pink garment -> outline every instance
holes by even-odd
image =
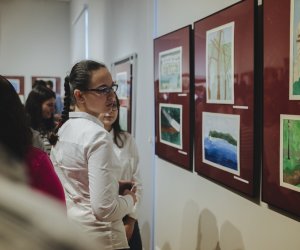
[[[60,201],[65,204],[65,197],[63,188],[61,183],[55,171],[52,163],[48,155],[43,151],[39,149],[34,147],[30,147],[25,158],[25,162],[28,168],[29,183],[31,187],[48,195]]]

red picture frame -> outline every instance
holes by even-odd
[[[192,169],[193,152],[192,145],[192,128],[193,108],[192,104],[193,90],[191,86],[193,79],[193,74],[191,60],[191,54],[192,30],[191,25],[187,26],[154,39],[154,76],[155,98],[155,152],[159,157],[168,161],[184,169],[191,171]],[[176,77],[175,83],[178,84],[173,86],[171,74],[165,72],[162,68],[166,68],[171,67],[176,68],[176,65],[180,65],[180,70],[176,69],[174,74]],[[166,119],[165,114],[172,111],[176,117],[177,121],[168,114]],[[163,123],[163,119],[167,120],[169,128]],[[173,64],[168,62],[175,61]],[[170,125],[173,120],[173,126]],[[166,81],[162,79],[167,79]]]
[[[120,103],[119,118],[120,125],[122,130],[134,134],[133,127],[134,123],[133,118],[134,114],[133,113],[133,92],[134,72],[134,61],[136,58],[136,54],[134,54],[117,61],[112,64],[112,75],[113,79],[118,86],[117,94]]]
[[[25,102],[25,85],[24,76],[14,76],[8,75],[10,76],[4,76],[14,87],[16,91],[19,96],[22,103],[24,104]]]
[[[25,92],[24,85],[24,76],[3,76],[13,84],[15,89],[19,96],[20,95],[24,95],[24,90]],[[14,84],[15,82],[17,86],[18,85],[20,86],[16,87]]]
[[[281,115],[300,115],[299,106],[299,100],[289,100],[290,43],[290,29],[291,7],[291,1],[269,0],[264,0],[263,5],[264,43],[263,47],[264,51],[264,98],[263,155],[262,188],[262,200],[270,205],[288,213],[300,217],[300,187],[297,192],[280,184],[281,161],[280,157],[281,153],[281,134],[280,136],[281,128],[280,123],[281,119]]]
[[[256,1],[250,0],[246,0],[237,3],[194,23],[195,69],[195,170],[198,174],[232,189],[250,196],[255,196],[257,193],[257,170],[259,166],[258,157],[255,156],[254,145],[258,146],[260,144],[255,144],[254,98],[256,73],[254,68],[255,62],[255,31]],[[232,71],[227,73],[232,82],[231,89],[233,93],[231,101],[226,102],[222,102],[218,93],[216,97],[216,100],[209,103],[208,93],[208,81],[207,70],[210,66],[208,60],[213,60],[209,56],[208,50],[210,41],[209,34],[216,34],[225,33],[226,27],[231,27],[226,31],[229,38],[224,44],[230,44],[232,65],[231,67]],[[228,159],[217,160],[220,151],[223,158],[227,157],[222,148],[219,148],[217,153],[214,152],[216,158],[210,159],[206,138],[204,131],[210,124],[218,123],[221,130],[224,130],[223,134],[227,133],[226,123],[227,118],[234,118],[233,123],[227,124],[235,124],[237,131],[231,130],[238,138],[235,150],[235,157],[236,165],[227,164]],[[220,48],[224,49],[228,45],[219,44]],[[215,69],[216,73],[214,77],[219,78],[221,77]]]
[[[61,79],[60,77],[44,76],[32,76],[32,86],[36,80],[42,80],[46,81],[51,80],[53,83],[53,91],[58,94],[61,94]]]

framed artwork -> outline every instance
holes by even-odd
[[[182,47],[179,47],[168,50],[159,53],[159,92],[161,93],[176,92],[182,92]]]
[[[259,148],[259,140],[255,133],[254,112],[259,120],[259,113],[254,105],[255,94],[257,86],[255,86],[256,73],[255,66],[255,31],[256,1],[252,0],[247,0],[239,2],[194,23],[195,99],[195,171],[200,175],[241,193],[254,197],[258,192],[257,184],[258,180],[257,175],[261,157],[254,152],[254,145]]]
[[[160,142],[173,147],[180,149],[182,149],[182,105],[160,103],[159,106],[159,134]]]
[[[19,96],[22,103],[24,104],[25,102],[24,91],[25,93],[24,84],[24,77],[22,76],[4,76],[5,78],[9,80],[9,81],[13,86]]]
[[[41,76],[32,76],[32,85],[36,82],[34,81],[41,80],[46,81],[44,82],[51,81],[53,84],[53,89],[52,89],[55,93],[60,94],[61,92],[61,78],[59,77],[42,76]]]
[[[299,27],[300,0],[289,0],[285,1],[275,0],[265,0],[263,13],[264,31],[264,70],[263,74],[264,78],[264,89],[263,146],[262,196],[262,200],[273,207],[287,215],[291,215],[300,217],[300,200],[299,175],[300,171],[299,167],[299,133],[300,117],[298,83],[299,57],[300,47],[299,36],[300,38]],[[277,19],[280,14],[280,20]]]
[[[114,80],[118,86],[118,89],[116,93],[119,99],[120,103],[120,121],[121,129],[130,133],[134,135],[135,131],[134,132],[135,122],[135,112],[136,104],[135,106],[136,94],[136,72],[137,54],[133,54],[117,61],[112,64],[112,76]]]
[[[300,152],[300,115],[286,115],[282,114],[280,117],[280,186],[299,192],[300,192],[300,156],[299,158]]]
[[[233,78],[234,66],[233,62],[234,56],[234,22],[229,22],[231,23],[221,25],[206,32],[206,80],[207,86],[206,90],[207,102],[210,103],[215,103],[234,104],[234,76]]]
[[[192,130],[193,106],[193,89],[190,84],[193,81],[191,57],[191,40],[192,32],[191,25],[169,33],[154,39],[154,77],[155,99],[155,152],[157,156],[174,164],[184,169],[191,171],[192,167],[193,154],[192,143],[193,134]]]
[[[240,164],[239,160],[240,144],[240,119],[239,115],[235,115],[215,113],[203,112],[202,137],[202,152],[203,162],[207,164],[227,172],[240,176]]]

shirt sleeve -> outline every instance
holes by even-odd
[[[113,158],[115,154],[112,154],[112,141],[108,134],[103,133],[96,136],[93,145],[87,147],[88,167],[90,198],[91,204],[94,215],[100,220],[105,221],[115,221],[121,219],[133,209],[134,203],[133,199],[131,195],[119,196],[118,192],[119,186],[116,174],[115,174],[120,166],[116,165]]]
[[[63,188],[61,183],[55,171],[52,163],[48,156],[45,152],[35,149],[31,149],[32,152],[30,158],[32,159],[28,159],[27,163],[29,166],[29,174],[31,186],[36,189],[40,191],[49,195],[65,204],[65,197]]]
[[[139,156],[137,146],[133,137],[131,136],[133,135],[128,134],[128,139],[130,139],[130,143],[129,145],[130,151],[132,155],[131,161],[132,173],[132,181],[134,181],[136,185],[136,193],[137,201],[131,213],[127,214],[131,217],[135,219],[137,219],[137,213],[142,197],[142,189],[143,189],[140,175],[139,162]]]

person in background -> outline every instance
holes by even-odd
[[[61,115],[63,108],[62,98],[61,98],[60,94],[59,94],[55,92],[56,96],[55,109],[54,114],[54,118],[56,122],[59,122],[61,118]],[[47,81],[46,82],[46,86],[52,90],[53,92],[53,81],[49,80]]]
[[[99,118],[102,122],[104,124],[104,128],[111,134],[114,142],[113,148],[121,163],[122,171],[121,180],[133,181],[135,183],[136,189],[137,202],[132,212],[125,216],[123,220],[125,226],[127,238],[129,241],[129,245],[131,250],[142,250],[142,243],[141,239],[140,232],[137,220],[137,208],[141,198],[142,192],[142,187],[138,164],[139,164],[139,157],[137,147],[133,136],[126,132],[121,130],[119,122],[119,109],[120,105],[119,100],[115,93],[114,103],[110,112],[102,113],[100,114]]]
[[[123,218],[124,224],[125,226],[127,239],[129,240],[129,245],[131,250],[142,250],[142,242],[139,228],[137,220],[137,208],[141,198],[142,192],[142,187],[138,164],[139,164],[139,156],[136,144],[134,139],[132,135],[122,130],[119,122],[120,118],[119,114],[120,104],[119,100],[117,95],[115,94],[114,102],[112,108],[110,112],[100,114],[99,118],[103,123],[105,128],[111,135],[113,139],[114,143],[113,148],[121,163],[122,171],[121,180],[133,181],[136,188],[137,203],[135,205],[134,210]]]
[[[40,137],[43,142],[44,149],[49,155],[51,150],[51,141],[52,135],[56,125],[54,120],[55,98],[55,93],[51,90],[41,84],[36,84],[33,88],[29,94],[26,101],[25,106],[25,110],[28,115],[31,128],[39,133]]]
[[[71,225],[66,216],[65,209],[55,200],[48,197],[34,190],[27,185],[26,167],[17,160],[14,155],[10,154],[8,148],[2,147],[0,142],[0,233],[0,249],[6,250],[10,249],[15,250],[67,250],[94,250],[105,249],[103,245],[99,244],[95,245],[84,235]],[[2,81],[0,76],[0,82]]]
[[[0,76],[0,116],[3,118],[0,124],[0,143],[8,152],[12,157],[18,161],[23,162],[26,167],[26,173],[28,177],[29,185],[36,190],[52,197],[65,204],[64,192],[61,184],[55,172],[52,164],[47,154],[43,151],[32,146],[32,132],[27,122],[25,111],[23,106],[15,90],[10,82],[4,77]]]
[[[128,248],[125,229],[122,219],[125,215],[131,212],[136,201],[135,191],[125,189],[123,194],[119,196],[119,182],[121,171],[120,162],[114,153],[112,138],[104,128],[102,122],[98,119],[99,113],[110,112],[113,102],[113,97],[117,87],[113,84],[111,75],[105,65],[91,60],[83,60],[73,66],[69,76],[65,78],[64,86],[65,90],[64,107],[61,122],[58,127],[57,140],[51,151],[51,159],[65,190],[67,208],[69,218],[76,223],[84,231],[94,239],[104,243],[107,249],[124,249]],[[75,106],[75,112],[69,112],[71,101]]]

